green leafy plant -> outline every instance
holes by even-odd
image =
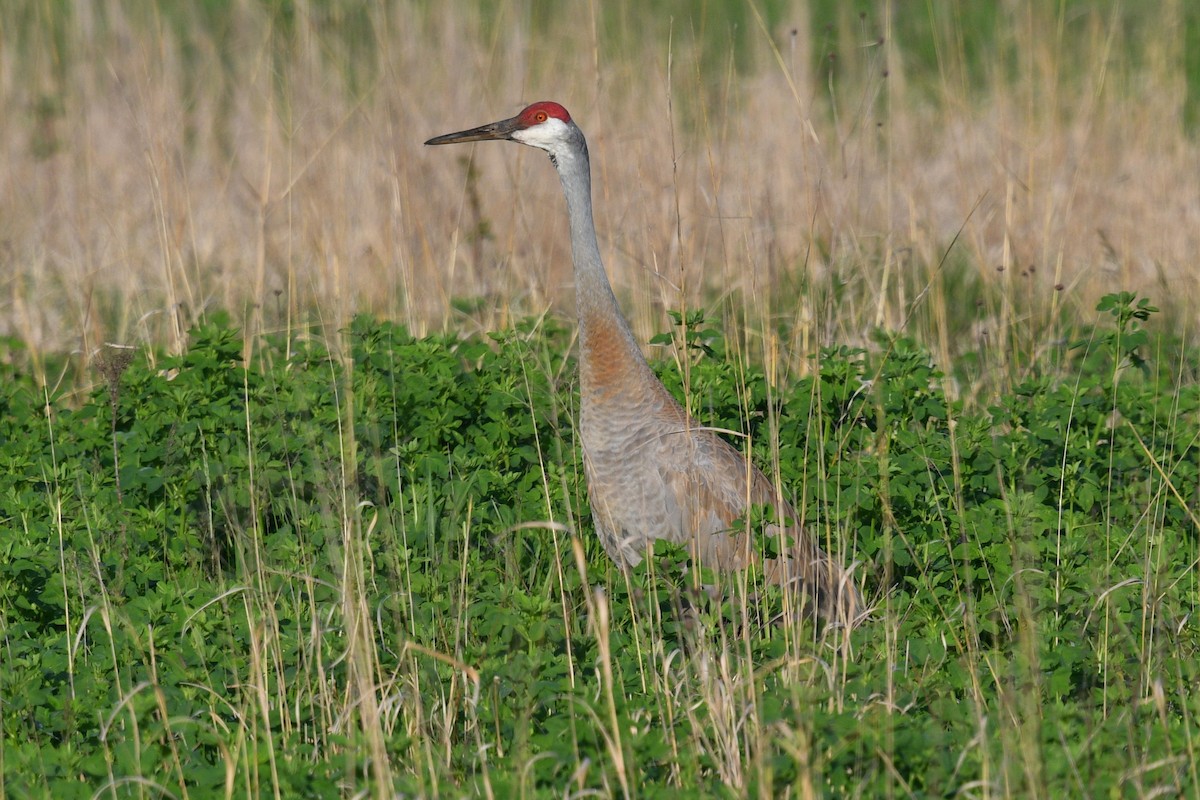
[[[555,794],[571,790],[649,795],[957,793],[984,783],[1009,796],[1088,790],[1108,794],[1186,791],[1195,783],[1197,636],[1193,625],[1200,396],[1191,348],[1150,332],[1151,304],[1122,294],[1100,303],[1106,324],[1074,337],[1087,343],[981,408],[947,395],[945,373],[914,340],[882,336],[872,348],[825,348],[792,384],[768,390],[761,374],[726,357],[720,332],[698,314],[685,320],[689,376],[670,363],[660,371],[705,423],[743,433],[738,443],[787,490],[804,525],[856,566],[874,617],[852,633],[816,626],[753,567],[737,575],[711,574],[684,546],[660,543],[628,574],[615,569],[590,531],[564,327],[536,320],[486,338],[416,337],[394,324],[360,316],[336,338],[266,336],[247,351],[241,332],[219,317],[191,332],[183,354],[100,366],[97,387],[81,404],[39,394],[28,372],[2,364],[0,535],[0,731],[5,792],[65,796],[117,793],[133,783],[188,796],[222,796],[228,791],[324,796],[362,792]],[[760,535],[771,514],[758,508],[745,521],[764,557],[779,543]],[[1137,381],[1120,377],[1138,356]]]

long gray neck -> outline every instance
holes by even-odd
[[[592,347],[601,344],[593,338],[603,333],[616,334],[629,358],[644,365],[645,360],[619,307],[602,264],[593,217],[589,162],[586,142],[581,132],[575,127],[570,146],[550,155],[557,168],[568,208],[576,290],[576,301],[580,327],[582,357],[586,360]]]

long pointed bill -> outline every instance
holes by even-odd
[[[437,145],[492,140],[508,140],[512,138],[512,133],[520,128],[520,117],[507,119],[471,129],[435,137],[425,142],[426,145]]]

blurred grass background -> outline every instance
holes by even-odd
[[[1137,797],[1180,791],[1195,774],[1191,605],[1194,594],[1194,358],[1199,289],[1198,21],[1195,3],[711,2],[139,2],[19,0],[0,7],[0,367],[20,378],[11,394],[8,510],[12,605],[8,764],[51,766],[60,787],[83,774],[213,786],[387,793],[395,777],[422,793],[526,783],[531,772],[615,791],[626,751],[678,771],[651,776],[671,788],[717,775],[723,792],[882,785],[1018,795],[1102,779]],[[614,579],[592,536],[589,574],[574,515],[585,507],[564,343],[574,292],[561,191],[542,153],[510,145],[424,149],[428,137],[498,119],[544,97],[564,102],[590,138],[601,245],[617,292],[640,340],[671,327],[669,311],[704,312],[688,334],[723,328],[726,355],[699,359],[733,430],[740,412],[780,483],[815,497],[823,532],[848,540],[881,611],[851,660],[785,627],[766,664],[748,626],[679,658],[660,618],[640,645],[637,619],[605,623],[590,581]],[[1087,346],[1060,357],[1095,317],[1098,296],[1133,290],[1177,336],[1153,340],[1131,327],[1135,298],[1117,298]],[[351,316],[362,310],[447,338],[512,326],[515,332],[454,347]],[[569,712],[526,737],[535,691],[553,693]],[[199,561],[221,535],[242,555],[210,576]],[[192,719],[216,726],[181,761],[177,744]],[[685,347],[679,376],[662,368],[667,384],[695,403]],[[593,713],[603,692],[641,731]],[[642,614],[633,593],[612,597],[616,613]],[[575,758],[543,759],[551,737]]]
[[[1063,319],[1089,317],[1097,296],[1125,288],[1156,299],[1168,323],[1188,332],[1198,321],[1200,10],[1192,3],[895,2],[481,2],[212,0],[177,4],[20,0],[0,8],[0,333],[12,338],[7,354],[46,372],[48,354],[76,353],[83,364],[102,342],[181,348],[186,329],[215,309],[231,309],[248,334],[315,325],[334,331],[360,310],[399,320],[415,331],[495,329],[527,314],[571,314],[570,258],[559,188],[540,154],[496,145],[427,152],[425,138],[511,115],[528,101],[551,98],[565,103],[590,138],[602,246],[617,291],[640,338],[667,328],[666,309],[702,306],[774,370],[803,370],[805,355],[825,343],[866,344],[874,328],[907,329],[946,361],[971,351],[1005,374],[1060,340]]]

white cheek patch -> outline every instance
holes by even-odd
[[[553,152],[568,136],[567,124],[556,118],[551,117],[542,123],[513,133],[512,138],[519,142]]]

